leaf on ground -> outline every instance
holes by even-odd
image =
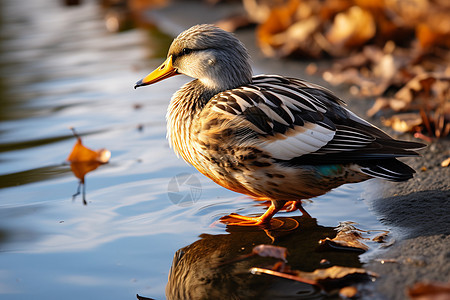
[[[345,48],[359,47],[374,36],[376,31],[375,21],[370,12],[358,6],[353,6],[346,11],[338,14],[337,14],[334,19],[332,26],[325,36],[332,45],[337,47],[347,49]]]
[[[412,287],[407,290],[407,294],[411,300],[441,300],[450,299],[450,283],[443,283],[423,282],[419,282]]]
[[[342,60],[335,60],[332,68],[323,73],[324,80],[336,85],[347,83],[352,85],[350,92],[355,95],[379,97],[372,108],[368,111],[368,115],[372,116],[383,110],[420,112],[424,111],[419,133],[425,140],[427,135],[440,138],[450,135],[450,66],[450,2],[443,0],[388,0],[384,1],[362,0],[288,0],[264,1],[244,0],[244,4],[251,19],[258,23],[257,40],[262,51],[266,56],[279,57],[319,58],[326,56],[346,58]],[[393,121],[395,127],[417,129],[407,123]]]
[[[448,167],[450,164],[450,157],[441,162],[441,166],[444,167]]]
[[[327,81],[334,85],[338,85],[343,83],[354,84],[359,88],[359,95],[366,96],[379,96],[383,94],[392,86],[399,86],[403,84],[404,78],[400,76],[402,68],[404,64],[403,59],[400,55],[394,52],[395,48],[395,44],[391,43],[387,43],[383,49],[375,46],[365,46],[361,52],[344,59],[336,60],[332,68],[323,73],[323,78]]]
[[[449,135],[450,131],[450,77],[444,73],[422,73],[409,80],[404,87],[399,90],[394,96],[389,98],[385,97],[378,98],[372,107],[367,113],[371,117],[380,110],[388,107],[395,111],[415,110],[419,110],[421,114],[417,113],[402,114],[395,115],[389,119],[384,121],[385,125],[390,126],[395,130],[401,132],[426,132],[431,135],[439,138]]]
[[[404,113],[402,114],[397,114],[388,119],[382,119],[382,121],[385,126],[389,126],[393,128],[395,131],[402,132],[410,132],[415,131],[416,127],[420,126],[422,123],[422,118],[419,113]]]
[[[271,57],[284,57],[289,56],[295,53],[313,57],[319,57],[321,53],[321,49],[314,39],[314,33],[318,30],[319,22],[318,18],[313,12],[308,2],[302,2],[298,0],[292,0],[272,8],[266,20],[260,24],[257,30],[257,38],[259,46],[265,55]]]

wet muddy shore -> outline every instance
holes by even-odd
[[[376,299],[406,299],[405,290],[417,282],[450,282],[450,253],[448,247],[450,243],[450,168],[439,165],[450,155],[450,142],[448,138],[440,141],[434,141],[421,151],[422,157],[404,160],[418,172],[413,179],[402,183],[396,183],[373,181],[382,191],[382,196],[372,200],[369,206],[378,219],[391,230],[395,241],[391,246],[377,252],[376,257],[372,257],[364,267],[381,275],[376,281],[363,287],[365,298]],[[317,75],[313,76],[307,75],[305,71],[308,62],[285,60],[276,60],[264,58],[255,43],[255,28],[246,28],[235,33],[242,40],[249,50],[253,60],[255,73],[279,74],[306,79],[320,84],[332,90],[347,103],[350,109],[400,139],[414,139],[409,135],[398,135],[381,125],[380,119],[375,118],[366,118],[365,113],[375,99],[357,99],[349,93],[349,86],[332,87]],[[176,2],[171,5],[161,9],[149,11],[144,15],[164,32],[174,36],[186,28],[199,23],[213,23],[239,10],[238,7],[224,5],[208,6],[192,2]],[[321,61],[316,63],[320,66],[327,66],[331,62]],[[391,261],[388,263],[380,263],[383,259]]]

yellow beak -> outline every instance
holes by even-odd
[[[152,84],[165,79],[179,74],[172,64],[172,56],[170,55],[160,66],[148,75],[142,79],[137,82],[134,87],[135,88]]]

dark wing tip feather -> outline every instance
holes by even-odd
[[[421,143],[415,142],[406,141],[391,139],[392,138],[388,139],[377,139],[377,141],[386,151],[390,151],[396,156],[419,156],[420,154],[414,151],[422,149],[426,147],[426,145]]]
[[[361,171],[366,174],[391,181],[399,182],[408,180],[412,178],[415,170],[410,167],[402,162],[398,161],[398,160],[393,158],[393,159],[376,160],[372,161],[360,162],[359,164],[361,167]]]

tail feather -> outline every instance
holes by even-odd
[[[396,182],[405,181],[412,178],[415,171],[410,167],[394,158],[390,159],[372,160],[367,161],[359,164],[361,168],[361,172],[371,176],[380,178]]]
[[[426,147],[426,145],[422,143],[407,141],[391,139],[382,139],[384,140],[379,140],[377,141],[385,147],[394,148],[400,149],[413,151],[422,149]]]

